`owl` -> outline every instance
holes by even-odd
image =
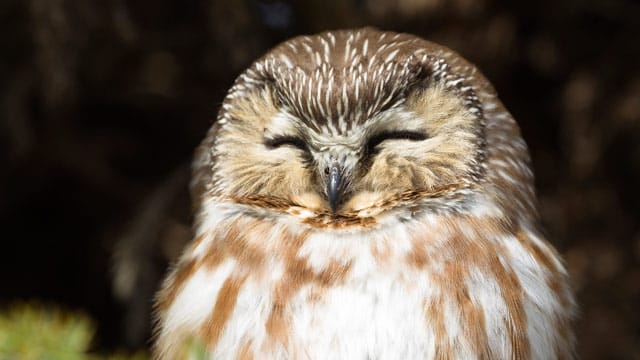
[[[278,45],[243,72],[228,92],[217,119],[197,151],[193,165],[192,194],[197,209],[195,236],[157,293],[156,358],[172,359],[184,356],[185,344],[198,343],[210,358],[231,359],[552,359],[573,357],[573,334],[571,325],[574,303],[563,262],[541,232],[527,147],[511,114],[504,108],[491,85],[474,66],[449,49],[414,36],[369,28],[297,37]]]

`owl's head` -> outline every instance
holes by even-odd
[[[516,200],[531,206],[533,196],[526,148],[511,117],[503,108],[490,85],[475,68],[450,50],[410,35],[363,29],[355,31],[340,31],[293,39],[278,46],[256,62],[238,78],[225,99],[217,121],[199,150],[195,164],[194,190],[197,199],[213,197],[278,212],[295,210],[331,218],[368,217],[391,209],[404,208],[462,212],[479,201],[493,201],[503,207]],[[495,170],[490,162],[495,160],[501,162]],[[514,183],[522,184],[523,189],[516,189]]]

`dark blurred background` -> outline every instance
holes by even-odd
[[[0,4],[0,169],[0,308],[20,300],[37,300],[87,312],[98,325],[93,351],[109,352],[115,349],[139,349],[147,346],[150,299],[166,267],[189,238],[188,165],[193,151],[216,116],[217,109],[234,78],[257,57],[285,38],[331,29],[371,25],[388,30],[411,32],[452,48],[477,65],[496,87],[504,103],[519,122],[533,157],[543,217],[549,236],[566,258],[581,309],[577,323],[580,356],[585,359],[640,359],[640,44],[640,4],[630,0],[544,0],[540,1],[452,0],[172,1],[3,0]]]

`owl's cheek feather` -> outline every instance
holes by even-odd
[[[390,192],[385,192],[361,191],[356,194],[349,199],[343,206],[344,211],[349,212],[356,212],[360,213],[364,216],[371,216],[376,214],[376,204],[385,199],[391,198],[394,194]]]
[[[290,196],[291,202],[309,210],[315,211],[319,211],[326,208],[327,204],[325,200],[316,193],[314,192],[307,192],[297,195]]]

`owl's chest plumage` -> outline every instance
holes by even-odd
[[[462,218],[454,223],[424,216],[418,221],[399,221],[397,216],[370,229],[342,230],[307,228],[285,221],[218,215],[214,232],[203,232],[189,249],[159,295],[163,326],[159,338],[160,352],[172,356],[186,338],[196,338],[209,348],[213,359],[247,356],[286,358],[467,358],[474,353],[478,358],[497,357],[552,358],[558,356],[563,346],[562,330],[567,326],[562,310],[571,300],[564,283],[562,266],[547,245],[520,228],[516,234],[502,227],[498,220]]]
[[[398,272],[384,273],[380,270],[371,270],[363,277],[335,274],[336,279],[324,281],[311,281],[301,284],[282,284],[278,279],[271,282],[246,282],[238,296],[235,308],[223,333],[218,340],[213,355],[225,358],[236,356],[246,346],[250,347],[256,355],[284,358],[330,358],[353,359],[378,358],[417,358],[429,353],[431,335],[425,325],[423,297],[419,294],[424,290],[410,284],[406,276]]]

